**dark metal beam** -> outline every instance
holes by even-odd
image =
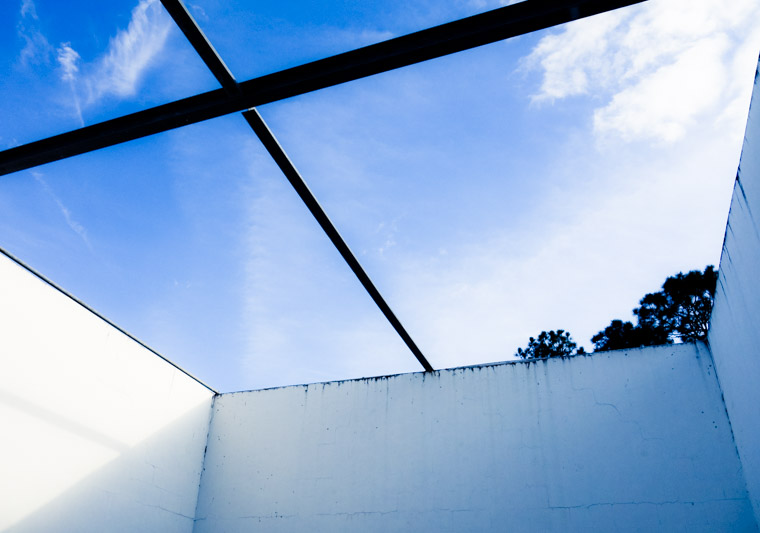
[[[240,94],[230,94],[224,89],[208,92],[0,152],[0,175],[25,169],[190,124],[217,117],[439,57],[640,2],[646,0],[529,0],[463,19],[250,80],[239,84]]]
[[[386,302],[324,211],[276,139],[255,109],[242,112],[250,126],[257,135],[301,199],[306,205],[323,230],[346,262],[375,303],[426,371],[434,371],[432,367]]]
[[[433,367],[429,363],[382,296],[325,212],[259,113],[253,108],[242,114],[294,189],[380,310],[426,371],[433,371]],[[160,0],[200,56],[224,88],[231,93],[237,92],[239,87],[233,75],[180,0]]]
[[[180,0],[161,0],[162,4],[187,39],[223,88],[236,93],[239,85],[231,72],[184,5]]]

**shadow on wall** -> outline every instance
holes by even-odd
[[[82,449],[59,448],[57,439],[50,442],[48,457],[41,457],[37,466],[43,468],[50,465],[71,477],[69,470],[81,463],[80,452],[97,458],[112,457],[86,476],[60,492],[51,500],[19,517],[20,509],[4,532],[104,532],[131,531],[191,532],[200,477],[203,447],[198,445],[199,439],[205,443],[210,407],[208,401],[197,405],[134,446],[129,447],[87,427],[8,394],[0,394],[0,408],[9,407],[46,425],[52,425],[82,442]],[[29,473],[36,476],[46,473],[42,471]],[[44,483],[38,486],[45,491]]]

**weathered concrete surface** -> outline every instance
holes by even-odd
[[[714,307],[708,337],[744,471],[756,516],[760,522],[760,79],[756,76],[743,149],[732,200],[721,260]]]
[[[222,395],[216,400],[197,511],[195,532],[292,531],[751,531],[757,530],[710,357],[703,346],[681,345],[608,353],[570,359],[499,365],[293,387]]]
[[[212,392],[8,258],[0,254],[0,425],[0,531],[111,532],[125,531],[188,532],[192,530],[202,460],[208,429]]]

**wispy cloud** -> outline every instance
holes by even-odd
[[[78,63],[81,59],[80,55],[68,43],[62,43],[57,50],[57,60],[59,64],[61,80],[69,85],[72,95],[72,104],[75,109],[78,118],[81,125],[84,125],[79,97],[75,85],[76,78],[79,71]]]
[[[18,57],[18,64],[24,68],[34,65],[43,65],[49,63],[53,48],[38,27],[38,18],[35,5],[32,0],[23,0],[20,10],[17,26],[17,34],[24,41],[24,45],[21,50]]]
[[[25,27],[19,30],[19,36],[26,42],[19,54],[19,63],[22,67],[26,67],[30,65],[47,64],[51,55],[53,48],[42,33],[36,30],[29,30]]]
[[[141,0],[132,12],[132,16],[127,28],[118,32],[110,41],[107,51],[95,63],[85,82],[89,90],[88,103],[92,103],[105,96],[113,95],[122,98],[134,95],[144,74],[164,46],[171,27],[171,20],[165,12],[158,0]]]
[[[728,97],[734,99],[742,97],[743,89],[728,70],[736,43],[747,38],[760,14],[760,4],[752,0],[739,0],[729,3],[721,3],[710,0],[652,0],[645,4],[568,24],[561,32],[544,37],[525,61],[525,66],[542,69],[543,79],[539,90],[533,97],[534,102],[549,102],[574,96],[593,94],[603,100],[592,116],[596,132],[602,136],[617,135],[627,140],[648,139],[658,141],[673,142],[683,137],[685,130],[699,116]]]
[[[76,75],[79,71],[78,64],[81,58],[77,52],[71,48],[70,43],[66,42],[61,44],[57,50],[57,59],[61,68],[61,80],[72,82],[76,79]]]
[[[69,209],[64,204],[44,179],[41,173],[34,171],[31,173],[45,192],[55,203],[69,228],[80,237],[87,247],[92,251],[92,247],[84,227],[74,219]]]
[[[188,8],[192,11],[195,19],[206,22],[210,20],[206,12],[202,6],[192,3],[186,3]]]
[[[37,27],[37,13],[33,0],[24,0],[20,9],[21,19],[18,28],[19,35],[27,42],[19,54],[19,62],[23,65],[46,62],[54,54],[58,67],[61,81],[68,85],[71,92],[70,103],[79,121],[83,126],[82,108],[94,105],[106,97],[128,98],[136,93],[145,74],[165,45],[172,23],[158,0],[141,0],[133,10],[127,28],[119,30],[109,41],[108,47],[101,55],[90,61],[85,61],[71,42],[61,42],[55,50]]]
[[[28,15],[32,17],[33,19],[37,19],[36,7],[33,0],[22,0],[22,4],[20,14],[22,18]]]

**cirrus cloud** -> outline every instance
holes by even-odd
[[[111,39],[107,50],[103,56],[96,60],[95,66],[87,81],[90,103],[104,96],[113,95],[120,97],[128,97],[134,95],[145,72],[154,59],[163,48],[172,25],[171,20],[157,0],[141,0],[132,12],[132,16],[127,28],[119,31]]]

